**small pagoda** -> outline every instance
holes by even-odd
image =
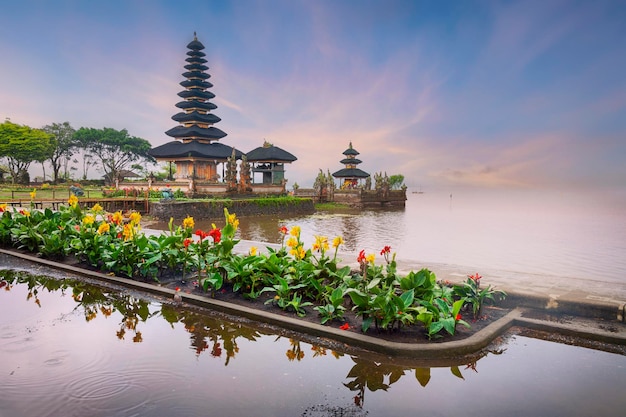
[[[229,158],[233,155],[238,159],[242,158],[242,153],[234,148],[217,142],[228,134],[213,125],[222,119],[210,112],[218,107],[210,101],[216,97],[212,92],[208,91],[213,85],[207,81],[210,77],[207,71],[205,53],[201,51],[206,48],[197,38],[194,31],[194,40],[187,45],[188,49],[185,68],[186,72],[182,74],[185,80],[179,83],[185,89],[177,95],[183,99],[174,106],[182,110],[171,118],[180,124],[164,133],[176,140],[151,149],[149,153],[159,162],[175,163],[176,171],[173,179],[177,182],[189,182],[188,190],[194,192],[198,183],[217,183],[220,178],[224,179],[225,166]],[[218,163],[222,166],[221,177],[218,171]]]
[[[345,168],[338,170],[331,175],[335,178],[338,178],[342,180],[341,189],[357,188],[359,184],[359,180],[370,177],[369,173],[365,172],[357,167],[357,165],[363,162],[355,157],[360,154],[357,150],[353,148],[351,141],[348,148],[342,154],[346,157],[339,162],[345,165]]]
[[[284,186],[286,182],[285,177],[285,172],[284,168],[286,163],[290,163],[298,160],[294,155],[264,140],[263,146],[255,149],[247,153],[247,161],[252,164],[252,173],[255,184],[257,181],[257,177],[261,176],[261,183],[265,185],[280,185]]]

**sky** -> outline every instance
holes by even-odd
[[[295,155],[299,159],[285,168],[289,185],[311,186],[319,170],[333,172],[341,169],[342,152],[352,143],[366,173],[404,174],[406,185],[426,189],[455,189],[464,187],[573,190],[598,189],[625,192],[626,181],[626,1],[538,1],[309,0],[227,1],[150,0],[66,1],[0,0],[0,119],[37,128],[67,121],[76,129],[82,127],[127,129],[130,135],[146,139],[155,147],[173,139],[163,133],[178,124],[170,119],[176,112],[188,44],[196,34],[205,47],[217,109],[213,112],[223,120],[215,125],[229,134],[221,142],[246,152],[262,145],[265,140]]]

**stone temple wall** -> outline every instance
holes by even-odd
[[[194,219],[205,219],[222,218],[224,214],[224,207],[228,208],[229,212],[234,213],[239,217],[266,215],[282,215],[286,214],[295,215],[300,215],[311,214],[315,212],[313,200],[309,199],[301,199],[292,202],[281,204],[269,201],[249,200],[234,200],[225,202],[219,201],[190,201],[176,202],[178,201],[167,202],[163,201],[150,203],[150,215],[162,220],[168,220],[172,217],[176,220],[181,220],[188,216],[194,217]]]

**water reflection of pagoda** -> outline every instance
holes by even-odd
[[[205,47],[197,38],[194,32],[194,40],[187,45],[188,50],[185,67],[186,71],[182,74],[186,79],[179,84],[185,89],[178,94],[183,100],[175,105],[182,110],[171,118],[180,124],[164,133],[176,139],[163,145],[151,149],[150,153],[158,162],[176,163],[176,172],[174,178],[176,182],[189,182],[189,191],[195,190],[195,184],[203,182],[216,183],[219,179],[224,177],[224,168],[227,161],[234,153],[237,159],[241,159],[243,154],[231,147],[217,142],[228,134],[213,125],[222,120],[211,112],[218,107],[209,100],[215,98],[214,94],[207,90],[214,86],[206,80],[210,78],[207,69],[205,55],[202,51]],[[222,170],[221,177],[218,172],[218,164],[222,164]]]
[[[359,184],[360,179],[371,177],[369,173],[365,172],[357,167],[357,165],[363,162],[355,157],[360,154],[357,150],[353,148],[352,144],[350,141],[349,148],[344,151],[345,158],[340,161],[340,163],[344,164],[345,168],[335,172],[332,176],[343,180],[340,188],[344,189],[347,188],[356,188]]]

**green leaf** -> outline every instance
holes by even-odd
[[[449,334],[454,335],[455,330],[456,322],[455,318],[451,317],[441,320],[442,325]]]
[[[450,368],[452,369],[451,370],[452,374],[458,378],[465,380],[458,366],[454,366]]]
[[[415,368],[415,376],[421,386],[424,387],[429,383],[431,376],[431,369],[429,368]]]

